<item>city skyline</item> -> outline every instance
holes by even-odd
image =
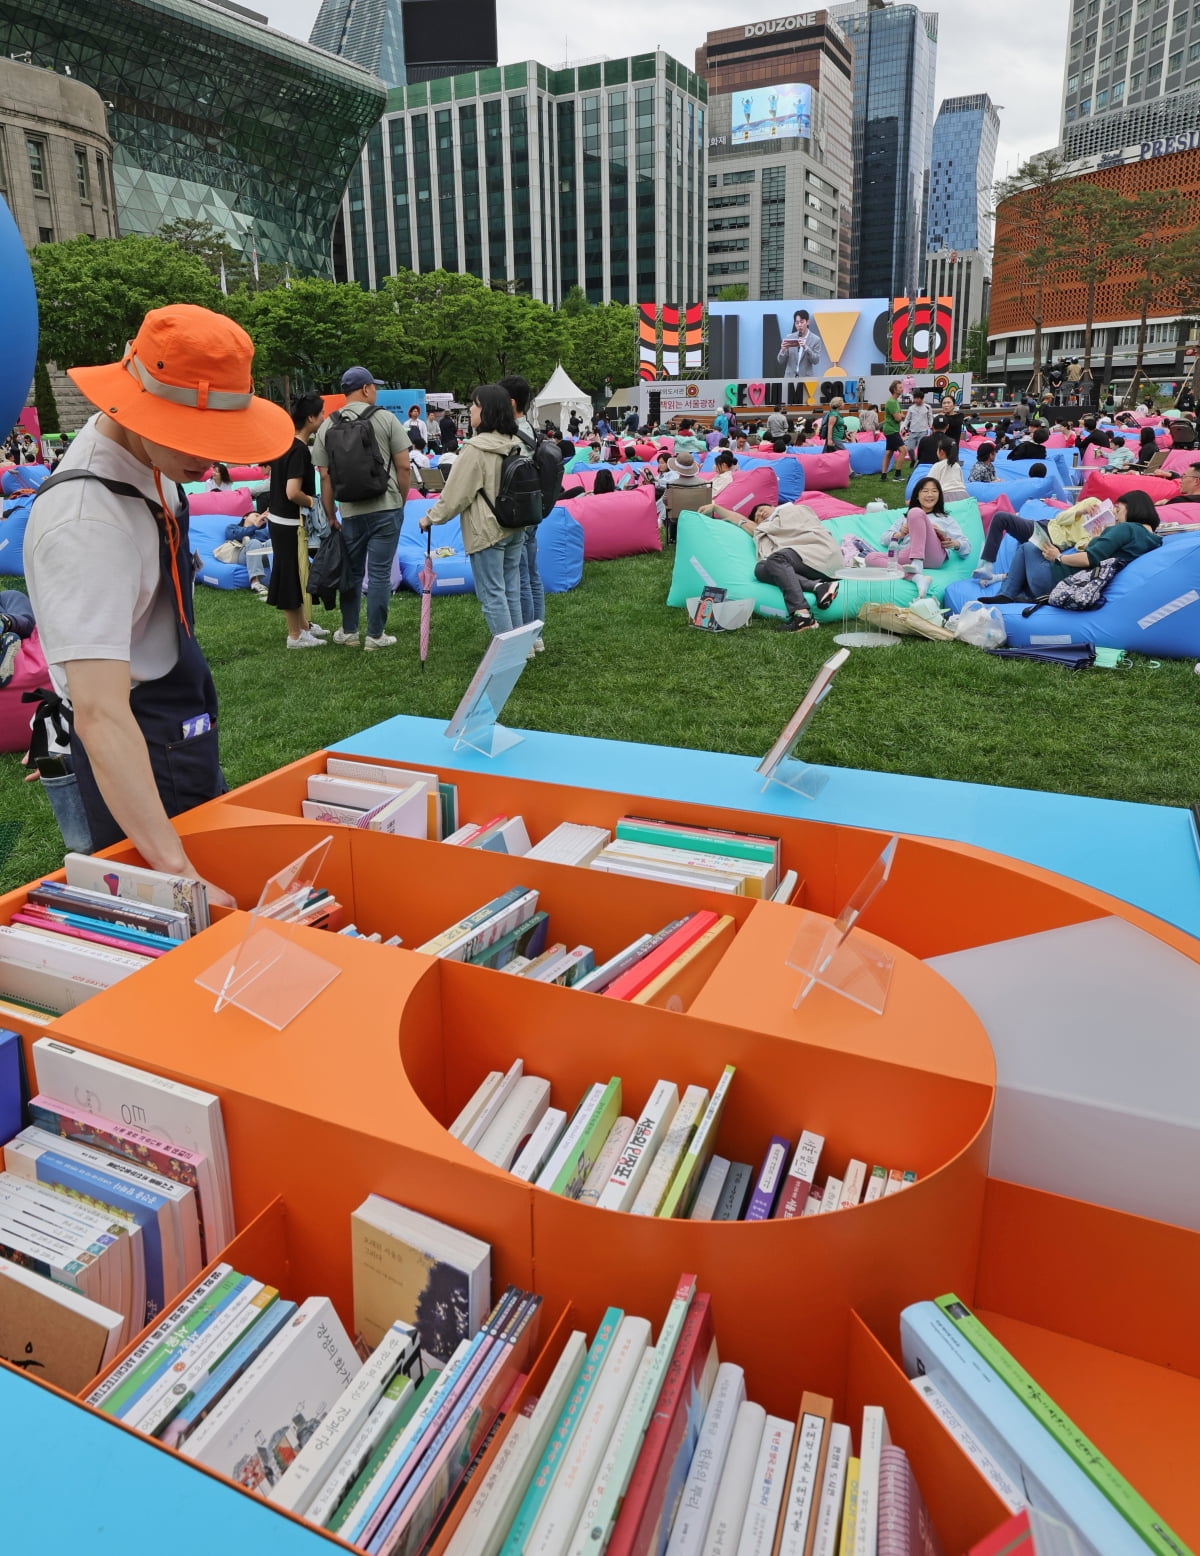
[[[1047,7],[1036,0],[1008,0],[1000,27],[994,9],[979,0],[925,0],[918,8],[939,13],[939,36],[934,109],[944,98],[986,92],[1002,110],[996,176],[1002,178],[1030,156],[1057,144],[1070,7]],[[533,12],[499,13],[499,57],[502,64],[537,58],[552,66],[567,57],[573,62],[659,47],[687,63],[708,32],[730,25],[728,9],[714,0],[685,5],[682,0],[665,0],[655,8],[653,29],[647,28],[645,9],[633,0],[613,0],[593,27],[587,27],[576,13],[560,26]],[[321,0],[255,0],[255,9],[268,16],[272,26],[307,41]],[[752,13],[752,19],[766,19],[775,14],[766,2]]]

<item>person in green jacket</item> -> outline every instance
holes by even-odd
[[[1142,490],[1131,490],[1114,505],[1115,522],[1104,529],[1084,547],[1062,550],[1052,544],[1042,548],[1032,539],[1019,547],[1005,577],[1003,594],[981,598],[981,603],[1008,603],[1044,599],[1058,582],[1082,568],[1095,568],[1105,560],[1116,559],[1125,565],[1163,545],[1157,533],[1159,517],[1150,496]]]

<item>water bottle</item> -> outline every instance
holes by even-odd
[[[894,570],[896,567],[898,551],[898,542],[894,537],[888,541],[887,553],[889,570]]]

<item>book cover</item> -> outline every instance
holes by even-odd
[[[754,1172],[749,1163],[731,1163],[713,1220],[740,1220],[744,1216],[754,1184]]]
[[[580,1203],[596,1206],[601,1194],[608,1183],[619,1159],[627,1144],[634,1128],[634,1120],[626,1116],[621,1116],[616,1119],[597,1157],[579,1198]]]
[[[373,1194],[350,1217],[355,1331],[373,1351],[397,1319],[418,1329],[423,1352],[430,1361],[444,1364],[460,1342],[473,1336],[484,1323],[491,1299],[491,1246],[444,1224]]]
[[[328,1298],[314,1296],[303,1302],[287,1325],[254,1361],[180,1450],[186,1458],[224,1474],[246,1489],[266,1497],[319,1426],[330,1405],[362,1365]]]
[[[567,1124],[546,1163],[535,1181],[537,1186],[550,1190],[561,1172],[570,1154],[575,1151],[583,1134],[591,1122],[606,1091],[605,1085],[598,1082],[589,1087],[572,1113]]]
[[[691,1303],[636,1462],[607,1549],[607,1556],[664,1556],[719,1365],[709,1294],[700,1292]]]
[[[816,1534],[813,1546],[813,1556],[837,1556],[838,1534],[844,1502],[845,1486],[851,1444],[849,1427],[835,1422],[831,1427],[825,1473],[818,1510]]]
[[[119,928],[154,934],[177,945],[191,936],[192,930],[190,914],[186,911],[134,902],[102,892],[68,886],[65,882],[44,880],[27,892],[26,903],[41,906],[50,910],[85,917],[96,923],[110,924]]]
[[[533,1182],[546,1165],[568,1123],[565,1110],[548,1107],[540,1122],[531,1135],[527,1143],[513,1163],[511,1170],[513,1175],[527,1182]]]
[[[615,829],[616,838],[687,849],[701,848],[708,852],[778,864],[779,840],[763,836],[656,821],[646,818],[627,816],[619,819]]]
[[[219,1099],[212,1094],[74,1047],[57,1038],[44,1037],[33,1043],[33,1058],[39,1092],[60,1098],[102,1118],[128,1120],[131,1126],[207,1158],[212,1168],[212,1206],[202,1198],[207,1253],[210,1258],[230,1241],[235,1231],[227,1149]]]
[[[935,1299],[941,1311],[1092,1482],[1103,1493],[1158,1556],[1177,1556],[1182,1542],[1111,1463],[1049,1397],[1019,1363],[956,1296],[949,1294]]]
[[[857,1535],[858,1499],[860,1460],[852,1455],[848,1460],[838,1556],[854,1556]]]
[[[743,1369],[731,1363],[722,1363],[718,1368],[683,1491],[671,1530],[666,1556],[700,1556],[708,1529],[738,1416],[746,1395]]]
[[[735,1556],[747,1507],[766,1420],[765,1410],[755,1402],[745,1401],[739,1406],[725,1465],[718,1485],[708,1529],[702,1547],[704,1556]]]
[[[689,916],[682,925],[660,944],[648,952],[604,989],[604,997],[618,999],[630,999],[655,978],[692,944],[718,923],[718,915],[710,910],[702,910]]]
[[[331,776],[327,774],[310,774],[307,780],[307,798],[312,801],[358,808],[365,812],[391,799],[409,786],[399,779],[385,784],[356,778]]]
[[[943,1556],[942,1548],[903,1449],[895,1445],[886,1445],[882,1450],[880,1479],[878,1548],[879,1556]]]
[[[775,1547],[776,1556],[812,1556],[817,1534],[819,1506],[829,1449],[833,1407],[832,1399],[805,1390],[802,1397],[793,1440],[793,1448]]]
[[[605,1314],[562,1412],[550,1435],[533,1477],[508,1530],[501,1548],[501,1556],[520,1556],[570,1444],[571,1440],[624,1316],[620,1309],[609,1308]]]
[[[209,910],[206,884],[192,877],[176,876],[143,867],[78,853],[69,853],[63,858],[67,884],[159,907],[165,907],[188,913],[193,934],[209,927]]]
[[[345,825],[356,826],[362,817],[368,813],[367,808],[338,804],[323,800],[303,799],[302,804],[302,818],[316,821],[325,825]]]
[[[802,1133],[773,1213],[777,1218],[788,1219],[803,1215],[808,1198],[812,1191],[819,1159],[824,1146],[824,1137],[806,1129]]]
[[[357,824],[360,829],[426,840],[428,834],[428,790],[420,784],[413,784],[367,813]]]
[[[453,1138],[461,1140],[473,1124],[503,1078],[504,1072],[496,1070],[488,1074],[467,1103],[451,1124],[448,1131]]]
[[[483,1134],[475,1150],[480,1157],[507,1171],[518,1153],[545,1114],[550,1094],[550,1082],[538,1077],[524,1075],[517,1082],[512,1091]]]
[[[1025,1498],[1021,1487],[1007,1475],[928,1377],[920,1376],[911,1379],[910,1384],[918,1395],[935,1414],[976,1466],[1011,1513],[1018,1513],[1025,1508]]]
[[[458,945],[496,916],[529,895],[528,888],[521,886],[514,886],[491,901],[485,904],[416,949],[420,953],[439,957]],[[536,899],[529,911],[536,910]],[[499,938],[493,935],[492,941]]]
[[[670,1121],[679,1105],[678,1091],[673,1082],[659,1079],[636,1121],[628,1142],[614,1168],[608,1184],[601,1193],[598,1203],[602,1209],[626,1210],[631,1206],[644,1180],[651,1163],[666,1133]]]
[[[928,1377],[1012,1480],[1027,1488],[1029,1503],[1074,1527],[1090,1556],[1145,1556],[1145,1542],[1105,1496],[963,1336],[933,1301],[912,1304],[901,1312],[901,1349],[906,1372]]]
[[[613,1076],[603,1090],[575,1143],[569,1146],[564,1155],[553,1182],[547,1185],[552,1192],[571,1199],[578,1199],[621,1108],[622,1084],[620,1077]]]
[[[683,1159],[702,1117],[709,1099],[707,1089],[697,1086],[689,1086],[671,1119],[661,1145],[655,1155],[639,1191],[630,1208],[631,1214],[655,1216],[668,1192],[671,1180]]]
[[[773,1136],[761,1164],[744,1218],[748,1221],[765,1220],[772,1217],[784,1178],[791,1143],[785,1137]]]
[[[727,1159],[714,1155],[710,1159],[689,1214],[689,1219],[709,1221],[714,1220],[731,1166]]]
[[[686,1216],[696,1189],[714,1148],[721,1118],[735,1072],[735,1066],[726,1065],[715,1087],[657,1213],[662,1217]]]
[[[0,1358],[32,1378],[50,1383],[69,1393],[78,1394],[118,1353],[125,1316],[12,1261],[0,1258]]]
[[[208,1373],[157,1434],[160,1441],[175,1448],[200,1424],[250,1364],[290,1320],[296,1311],[295,1302],[275,1300],[258,1310],[258,1316],[239,1340]]]
[[[863,1411],[860,1445],[854,1556],[877,1556],[879,1521],[880,1480],[883,1448],[891,1441],[885,1413],[881,1406],[867,1405]]]
[[[751,1481],[750,1492],[737,1550],[737,1556],[768,1556],[772,1550],[782,1509],[787,1469],[795,1432],[795,1424],[783,1418],[767,1415]]]

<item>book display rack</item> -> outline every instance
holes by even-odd
[[[338,972],[279,1030],[229,1003],[219,1011],[198,978],[239,951],[249,917],[215,910],[211,928],[52,1022],[21,1033],[28,1043],[45,1034],[218,1094],[226,1127],[238,1234],[220,1256],[293,1298],[327,1292],[347,1323],[351,1312],[350,1212],[371,1192],[385,1196],[491,1243],[495,1290],[511,1283],[544,1296],[544,1339],[562,1325],[593,1328],[609,1302],[639,1313],[663,1310],[683,1269],[696,1271],[754,1398],[786,1416],[804,1388],[830,1394],[844,1411],[879,1402],[908,1454],[947,1552],[962,1551],[1004,1520],[1006,1509],[909,1385],[900,1366],[898,1314],[906,1304],[955,1290],[1184,1537],[1200,1547],[1193,1469],[1200,1446],[1200,1338],[1191,1313],[1200,1283],[1200,1233],[987,1177],[997,1067],[975,1010],[925,959],[1014,937],[1115,915],[1200,962],[1200,943],[1143,912],[1045,871],[963,844],[899,837],[886,886],[864,907],[852,933],[894,964],[882,1014],[818,985],[796,1006],[805,978],[788,959],[804,922],[833,921],[885,849],[888,833],[791,817],[710,807],[635,792],[621,793],[455,767],[448,745],[439,776],[458,785],[463,816],[522,815],[535,839],[565,820],[609,827],[624,813],[776,834],[801,883],[792,906],[300,819],[308,774],[325,771],[321,751],[178,818],[196,868],[252,909],[266,880],[333,833],[319,877],[364,934],[400,935],[401,948],[284,924],[272,931]],[[725,1065],[737,1066],[721,1127],[723,1147],[755,1162],[776,1127],[821,1132],[832,1171],[854,1156],[911,1167],[919,1180],[904,1192],[836,1214],[762,1223],[669,1220],[614,1214],[549,1194],[491,1166],[446,1130],[484,1076],[520,1059],[566,1098],[619,1074],[634,1105],[663,1077],[710,1087]],[[598,961],[650,927],[704,907],[732,916],[733,924],[653,1005],[638,1006],[409,951],[515,884],[537,889],[557,938],[594,945]],[[226,1502],[246,1495],[145,1441],[138,1475],[205,1478]],[[253,1526],[274,1553],[325,1537],[264,1508]],[[61,1511],[73,1511],[70,1475],[58,1464],[43,1471]],[[35,1386],[0,1369],[0,1399],[15,1412],[14,1392]],[[20,909],[20,890],[0,899],[0,922]],[[88,1411],[62,1395],[58,1412]],[[526,1385],[536,1393],[545,1357]]]

